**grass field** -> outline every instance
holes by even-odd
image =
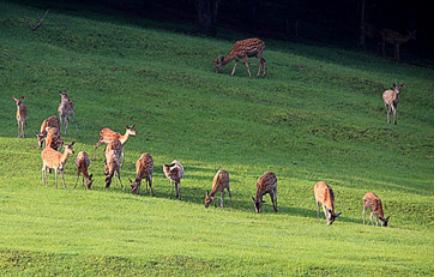
[[[266,40],[269,75],[263,79],[249,78],[241,65],[236,77],[214,73],[211,62],[217,55],[229,51],[232,41],[199,37],[158,28],[156,22],[125,19],[77,10],[51,10],[43,26],[33,33],[28,26],[45,11],[2,1],[0,5],[0,208],[0,275],[161,275],[192,276],[196,275],[283,276],[433,276],[434,251],[433,228],[433,69],[400,64],[361,53],[340,49]],[[66,166],[68,190],[53,188],[53,175],[47,188],[40,183],[41,158],[34,134],[43,119],[55,113],[59,101],[58,90],[68,89],[76,106],[77,124],[73,124],[65,142],[76,141],[75,151],[85,150],[91,153],[101,127],[108,127],[123,132],[126,124],[136,123],[138,135],[128,141],[122,177],[125,186],[134,175],[134,162],[142,152],[151,152],[155,162],[155,196],[135,196],[115,183],[108,192],[104,190],[102,147],[90,168],[96,179],[93,190],[73,189],[75,171],[72,158]],[[324,179],[331,183],[336,195],[336,209],[343,214],[331,227],[317,220],[312,188],[315,182]],[[278,176],[278,214],[273,213],[268,196],[262,214],[255,214],[250,197],[255,194],[255,180],[266,170],[273,170]],[[219,167],[230,171],[233,198],[226,201],[226,209],[204,208],[203,197]],[[377,228],[361,224],[362,197],[366,191],[374,191],[384,200],[386,214],[391,216],[389,228]],[[395,80],[406,83],[407,87],[402,93],[398,125],[387,125],[381,94]],[[161,164],[177,159],[184,163],[186,174],[181,186],[182,201],[175,200],[173,189],[162,175]],[[13,96],[25,95],[29,113],[25,139],[17,139]]]

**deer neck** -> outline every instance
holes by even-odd
[[[123,146],[125,144],[129,137],[130,136],[128,132],[127,132],[123,135],[121,135],[119,140]]]
[[[222,63],[224,65],[228,64],[230,62],[236,58],[236,55],[235,55],[231,53],[230,53],[226,55],[223,60]]]
[[[60,161],[61,165],[64,165],[68,159],[69,157],[68,153],[65,151],[62,153],[61,159]]]

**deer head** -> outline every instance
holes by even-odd
[[[331,225],[336,219],[337,218],[341,215],[341,212],[337,213],[338,214],[333,214],[333,213],[330,209],[329,211],[327,221],[327,225]]]
[[[398,94],[400,93],[401,89],[402,89],[406,86],[405,85],[404,83],[400,84],[393,83],[393,90]]]
[[[254,208],[256,212],[257,213],[261,213],[262,201],[259,199],[255,199],[257,198],[252,197],[253,205],[254,203]]]
[[[387,227],[389,222],[390,216],[386,217],[388,218],[379,218],[382,223],[383,228],[384,227]]]
[[[36,131],[36,135],[38,142],[39,149],[40,148],[42,148],[45,136],[46,136],[46,133],[42,132]]]
[[[215,68],[215,72],[218,73],[218,72],[222,72],[222,71],[224,67],[224,56],[221,55],[219,56],[215,59],[213,63]]]
[[[69,156],[73,155],[74,154],[73,145],[75,144],[74,140],[71,144],[66,144],[65,147],[65,153]]]
[[[136,136],[136,130],[133,128],[135,128],[135,124],[131,125],[127,125],[126,128],[126,134],[130,135],[131,136]]]
[[[214,201],[214,197],[210,196],[208,190],[205,195],[204,202],[205,208],[208,208],[210,204]]]
[[[15,102],[17,106],[20,106],[22,103],[25,97],[23,96],[21,96],[21,97],[17,99],[18,98],[12,97],[12,98]]]

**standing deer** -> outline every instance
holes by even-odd
[[[122,149],[122,144],[117,138],[109,143],[108,144],[105,151],[105,162],[104,173],[106,177],[105,180],[107,190],[110,186],[112,181],[113,176],[116,174],[118,178],[121,188],[123,190],[123,186],[121,181],[120,172],[120,161]]]
[[[394,45],[395,48],[394,57],[398,62],[400,59],[400,46],[410,40],[415,40],[416,38],[415,36],[416,32],[415,30],[405,35],[390,29],[382,29],[380,32],[381,39],[382,51],[383,56],[385,56],[385,44],[388,43]]]
[[[39,147],[42,148],[43,146],[44,140],[47,136],[48,127],[49,128],[57,128],[55,129],[59,130],[59,137],[60,135],[60,123],[59,119],[55,116],[50,116],[42,122],[40,129],[40,132],[36,131],[36,134],[38,142]]]
[[[73,148],[74,142],[65,145],[64,153],[57,151],[50,147],[51,142],[48,140],[45,148],[41,153],[41,157],[43,162],[42,171],[42,181],[46,186],[48,183],[48,173],[50,169],[54,169],[55,185],[57,189],[57,174],[60,174],[62,179],[63,187],[66,188],[64,176],[64,171],[66,163],[69,157],[74,154]]]
[[[122,147],[121,156],[122,154],[120,161],[122,166],[122,163],[124,159],[124,154],[123,147],[127,141],[130,136],[136,136],[135,124],[134,126],[134,124],[130,126],[126,126],[126,131],[124,135],[119,134],[121,133],[115,132],[109,128],[105,128],[101,129],[99,135],[99,139],[95,146],[94,159],[96,158],[96,151],[98,147],[102,144],[108,144],[112,141],[115,140],[119,140],[121,143]]]
[[[176,160],[174,160],[169,164],[163,164],[163,172],[164,174],[170,182],[174,182],[175,186],[176,194],[176,198],[181,200],[180,188],[180,184],[181,180],[184,175],[184,168],[180,162]]]
[[[16,116],[17,123],[18,129],[18,133],[17,137],[22,138],[24,138],[24,128],[27,117],[27,108],[25,104],[23,103],[24,97],[24,96],[19,97],[18,99],[14,97],[11,98],[15,101],[17,107]]]
[[[136,177],[134,181],[130,180],[131,184],[131,189],[133,194],[139,194],[140,186],[142,179],[145,178],[145,181],[148,183],[150,191],[150,195],[153,195],[152,182],[153,164],[153,160],[152,156],[148,153],[143,153],[140,157],[136,162]]]
[[[270,172],[265,172],[263,175],[258,178],[256,185],[257,190],[256,191],[256,198],[252,197],[252,200],[254,204],[255,211],[260,214],[261,210],[263,201],[263,196],[268,193],[270,195],[273,206],[273,208],[274,212],[278,212],[277,203],[277,179],[276,175],[272,172],[268,171]]]
[[[223,70],[224,66],[233,60],[235,60],[235,64],[231,72],[231,76],[235,75],[236,68],[240,59],[242,59],[248,73],[249,77],[251,77],[250,67],[249,66],[248,59],[251,57],[256,57],[260,62],[257,75],[258,78],[262,72],[262,76],[266,76],[266,61],[263,57],[263,53],[265,49],[265,42],[258,38],[251,38],[235,42],[232,48],[228,54],[224,56],[220,56],[214,61],[215,71],[220,72]]]
[[[390,123],[390,118],[392,114],[394,120],[394,124],[397,124],[397,112],[399,101],[399,94],[401,90],[405,85],[403,83],[399,85],[395,83],[393,83],[393,88],[388,90],[385,90],[383,94],[383,99],[387,114],[387,123]]]
[[[88,169],[90,165],[90,161],[88,153],[84,151],[80,151],[78,154],[75,162],[77,170],[77,177],[76,182],[74,188],[76,188],[80,175],[81,173],[83,176],[82,183],[85,188],[90,190],[93,182],[92,178],[94,174],[89,174]]]
[[[68,124],[70,120],[71,119],[75,118],[74,104],[71,100],[68,95],[68,93],[66,90],[58,94],[61,96],[61,100],[58,109],[60,123],[61,127],[63,123],[64,126],[64,134],[67,134]]]
[[[210,193],[207,190],[204,201],[205,208],[208,208],[211,203],[215,200],[215,196],[218,191],[221,192],[221,196],[220,207],[223,208],[224,206],[224,199],[225,189],[227,189],[230,199],[231,197],[229,179],[229,173],[225,170],[219,170],[213,178],[212,189]]]
[[[314,195],[317,206],[317,216],[320,220],[320,206],[322,205],[326,219],[327,225],[331,225],[341,214],[341,212],[337,213],[334,212],[334,194],[332,188],[324,181],[320,181],[315,184],[314,189]]]
[[[370,216],[370,220],[375,226],[375,224],[381,226],[387,227],[388,225],[389,219],[390,217],[385,218],[382,203],[380,198],[375,194],[371,192],[368,192],[364,195],[363,200],[363,210],[362,212],[363,224],[365,224],[366,210],[370,210],[371,212]]]

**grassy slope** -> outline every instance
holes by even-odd
[[[289,275],[427,275],[433,271],[433,70],[392,63],[366,55],[333,48],[322,48],[268,41],[266,54],[270,74],[264,79],[248,79],[241,66],[237,78],[211,72],[211,58],[229,49],[231,42],[189,36],[155,29],[153,23],[144,21],[140,25],[110,24],[111,18],[88,14],[86,18],[71,10],[68,14],[51,11],[44,26],[33,34],[27,25],[44,11],[0,2],[0,81],[1,85],[0,134],[0,273],[117,274],[122,273],[188,275],[198,274]],[[43,119],[54,113],[59,99],[56,91],[68,87],[75,102],[80,129],[73,129],[66,139],[79,141],[75,149],[91,151],[101,127],[108,126],[120,132],[127,123],[136,122],[139,135],[128,142],[123,182],[134,175],[133,161],[144,151],[152,152],[156,163],[155,183],[156,197],[142,196],[136,197],[114,186],[109,192],[103,191],[102,155],[90,166],[97,180],[94,191],[70,188],[75,179],[72,162],[67,167],[68,191],[40,186],[40,157],[33,134]],[[311,186],[319,179],[327,179],[336,191],[336,207],[344,215],[329,228],[316,220]],[[255,179],[266,170],[275,170],[279,179],[279,213],[273,215],[268,197],[264,213],[255,215],[249,200],[255,189]],[[205,190],[209,189],[213,175],[220,166],[230,171],[233,197],[225,210],[211,208],[206,210],[201,204]],[[370,189],[385,199],[387,215],[391,215],[391,228],[374,228],[360,224],[361,198]],[[401,98],[399,126],[387,126],[380,96],[382,91],[393,80],[400,80],[408,85]],[[182,184],[183,201],[174,201],[172,189],[164,179],[159,165],[175,158],[181,160],[186,166],[186,177]],[[12,95],[25,95],[30,114],[26,140],[17,139]]]

